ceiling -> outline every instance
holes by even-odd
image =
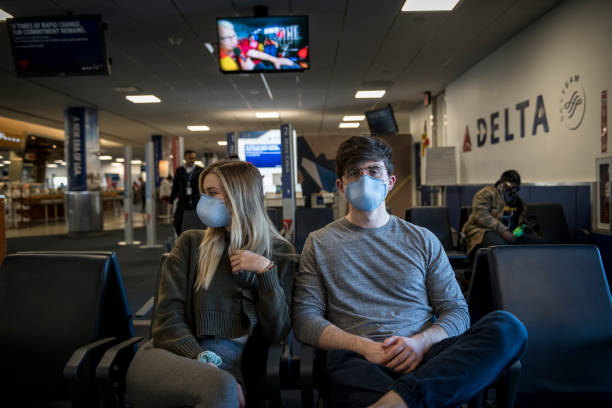
[[[0,23],[0,116],[63,129],[63,109],[68,106],[90,106],[98,108],[100,134],[103,139],[135,146],[135,157],[142,155],[142,146],[154,134],[184,137],[186,148],[223,155],[225,148],[217,145],[217,140],[224,140],[227,132],[277,128],[282,123],[292,123],[300,136],[323,136],[355,133],[355,129],[338,129],[343,115],[356,114],[391,103],[401,132],[409,132],[409,112],[422,103],[424,91],[430,91],[434,96],[444,90],[445,86],[483,58],[558,4],[561,0],[463,0],[451,13],[400,13],[404,0],[205,0],[0,0],[0,8],[16,17],[92,14],[100,14],[107,25],[106,38],[108,56],[113,59],[109,76],[16,78],[5,24]],[[209,53],[204,46],[205,42],[216,43],[215,18],[225,16],[252,16],[255,5],[267,5],[269,15],[309,15],[311,69],[302,73],[265,74],[273,99],[268,96],[261,74],[227,75],[220,73],[215,55]],[[113,88],[131,86],[162,98],[160,104],[132,104]],[[375,100],[353,99],[357,89],[382,88],[388,91],[383,98]],[[279,111],[280,119],[256,119],[255,111]],[[207,124],[211,132],[189,132],[185,127],[191,124]],[[367,133],[365,121],[356,132]]]

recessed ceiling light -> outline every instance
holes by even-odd
[[[356,98],[382,98],[385,94],[386,90],[360,90],[356,92],[355,97]]]
[[[256,112],[256,117],[259,118],[279,118],[279,114],[276,112]]]
[[[0,10],[0,21],[4,21],[9,18],[13,18],[13,16],[5,11],[1,9]]]
[[[135,164],[138,165],[143,163],[142,160],[138,159],[134,159],[136,160],[132,160],[131,163],[131,164]]]
[[[161,101],[159,98],[154,95],[128,95],[124,97],[130,101],[134,103],[160,103]]]
[[[357,122],[344,122],[339,124],[339,128],[358,128],[360,124]]]
[[[115,162],[122,163],[124,162],[124,158],[116,158],[115,160],[117,161]]]
[[[58,164],[50,163],[49,162],[46,166],[49,168],[57,168],[58,166]]]
[[[344,116],[342,120],[343,122],[360,121],[365,119],[365,116],[363,115],[357,115],[353,116]]]
[[[220,141],[217,141],[217,144],[221,146],[225,146],[227,145],[227,141],[222,140],[218,140]]]
[[[111,166],[116,167],[123,167],[123,164],[117,162],[113,162],[112,164],[111,162]]]
[[[191,125],[187,126],[187,129],[191,131],[208,131],[210,130],[209,126],[205,125]]]
[[[141,92],[141,89],[137,87],[133,86],[117,86],[112,88],[110,88],[114,91],[120,93],[132,93]]]
[[[6,164],[10,164],[10,160],[4,160],[3,163]]]
[[[101,155],[100,157],[99,155],[99,160],[112,160],[112,156],[108,155]]]
[[[416,12],[439,11],[452,11],[459,1],[460,0],[406,0],[401,10],[403,12]]]

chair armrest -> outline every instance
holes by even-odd
[[[110,347],[116,339],[115,337],[109,337],[90,343],[75,350],[64,367],[63,373],[72,401],[83,401],[91,398],[91,389],[87,389],[93,382],[95,366],[97,361],[91,361],[91,354],[102,351]]]
[[[141,341],[144,337],[133,337],[109,348],[104,354],[96,368],[96,380],[99,391],[105,407],[115,406],[119,407],[123,407],[123,395],[125,392],[125,381],[128,368],[135,354],[135,348],[137,343]]]
[[[315,380],[315,372],[314,374],[316,348],[308,344],[301,344],[300,357],[299,383],[301,387],[301,407],[313,407],[315,402],[314,396]]]
[[[277,343],[269,346],[266,365],[266,391],[269,396],[274,396],[280,398],[281,382],[281,362],[284,352],[285,345]]]

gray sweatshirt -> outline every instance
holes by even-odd
[[[444,329],[450,337],[459,335],[469,328],[469,318],[467,306],[446,255],[438,239],[428,230],[392,216],[387,224],[378,228],[363,228],[352,224],[344,218],[333,222],[325,227],[310,234],[306,241],[300,260],[300,268],[295,282],[294,301],[294,328],[297,338],[304,343],[316,345],[324,328],[332,323],[346,332],[380,341],[392,335],[411,336],[428,328],[433,321]]]

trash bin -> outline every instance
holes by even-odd
[[[66,220],[69,234],[74,233],[99,232],[103,231],[103,204],[101,191],[67,191],[65,195]]]

